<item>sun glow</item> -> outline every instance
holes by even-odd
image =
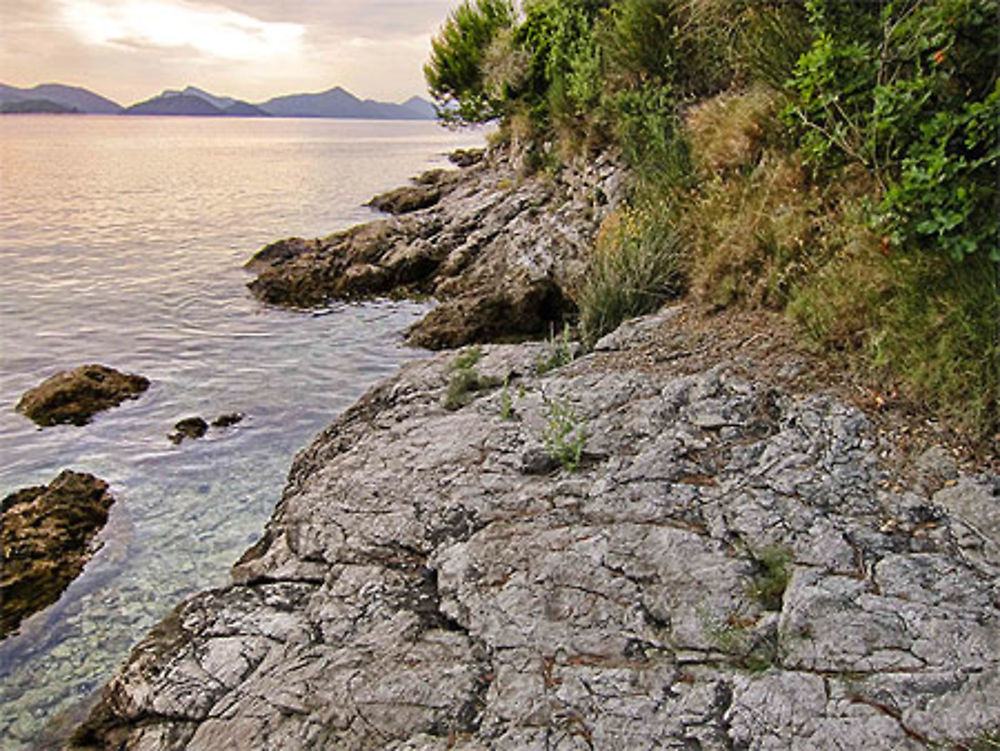
[[[284,56],[298,52],[305,28],[295,23],[268,23],[242,13],[215,5],[195,3],[184,0],[63,0],[63,17],[77,35],[87,42],[105,45],[192,49],[209,56],[234,60],[259,60],[263,57]]]

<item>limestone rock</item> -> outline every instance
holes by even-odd
[[[88,474],[64,471],[48,485],[22,489],[3,499],[0,538],[2,557],[0,568],[0,639],[17,628],[22,619],[54,603],[69,584],[80,572],[92,553],[91,541],[107,520],[108,510],[113,502],[106,483]]]
[[[39,425],[45,427],[63,423],[69,423],[79,426],[87,423],[98,412],[117,406],[127,399],[134,399],[147,390],[150,382],[143,375],[125,374],[104,365],[90,364],[79,367],[72,371],[58,373],[24,394],[15,409]]]
[[[404,186],[374,197],[366,204],[374,209],[395,215],[408,213],[433,206],[441,199],[441,191],[436,185],[425,185]]]
[[[684,374],[653,365],[654,328],[676,324],[669,313],[633,325],[608,345],[613,355],[597,352],[544,375],[532,375],[547,344],[487,346],[475,366],[481,377],[509,381],[508,389],[476,393],[468,405],[450,412],[440,405],[453,371],[454,353],[411,364],[370,392],[296,457],[281,501],[262,538],[235,566],[231,586],[194,597],[138,646],[76,738],[78,746],[150,749],[465,749],[856,748],[909,749],[967,747],[1000,727],[1000,600],[996,476],[962,476],[934,496],[889,491],[896,479],[880,461],[876,434],[863,413],[827,395],[786,393],[720,364]],[[542,456],[551,424],[561,420],[584,430],[586,459],[573,471]],[[515,419],[504,419],[503,399],[513,400]]]
[[[473,166],[481,162],[485,157],[485,149],[458,149],[447,155],[450,161],[457,166],[463,168]]]
[[[575,310],[568,292],[578,286],[587,268],[590,244],[603,216],[614,209],[625,187],[611,157],[602,157],[596,166],[583,162],[572,165],[558,176],[520,176],[506,154],[475,157],[474,165],[458,171],[425,173],[413,185],[376,198],[372,204],[403,215],[364,225],[314,241],[294,239],[267,246],[246,265],[259,276],[248,286],[265,303],[301,308],[324,306],[332,301],[387,296],[432,295],[443,305],[411,330],[410,343],[435,349],[518,336],[542,336]]]

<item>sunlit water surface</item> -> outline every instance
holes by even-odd
[[[362,201],[426,169],[446,165],[446,151],[479,143],[481,135],[449,132],[432,123],[351,121],[21,116],[0,118],[0,495],[50,480],[65,467],[90,472],[109,482],[116,501],[102,539],[105,545],[56,605],[24,622],[20,634],[0,642],[0,749],[27,749],[49,723],[100,686],[143,634],[188,594],[228,582],[228,568],[259,535],[280,494],[292,455],[373,383],[420,353],[402,347],[400,332],[427,309],[411,302],[340,306],[316,316],[264,307],[249,296],[242,264],[263,244],[288,235],[319,236],[373,217]],[[86,427],[38,428],[12,410],[20,395],[52,373],[93,361],[150,377],[153,386],[140,399],[100,415]],[[167,437],[176,420],[197,414],[210,419],[228,412],[246,413],[244,423],[174,447]]]

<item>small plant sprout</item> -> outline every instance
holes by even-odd
[[[515,415],[513,404],[513,398],[510,392],[509,375],[504,378],[502,390],[500,396],[500,415],[502,420],[512,420]]]
[[[475,367],[482,357],[481,347],[473,347],[464,351],[456,358],[451,367],[453,371],[445,394],[442,400],[442,406],[449,411],[455,411],[471,403],[476,392],[486,390],[500,384],[495,378],[487,378],[480,376]]]
[[[587,439],[586,426],[567,400],[546,400],[548,422],[543,433],[546,449],[550,457],[572,472],[579,466]]]
[[[464,370],[470,370],[482,359],[482,348],[478,346],[474,346],[464,350],[457,356],[452,365],[452,369],[457,371]]]
[[[746,591],[747,596],[758,603],[764,610],[779,611],[782,607],[784,593],[791,578],[790,564],[792,563],[792,553],[782,546],[768,546],[752,554],[758,571],[748,585]]]
[[[536,364],[536,371],[540,375],[567,365],[573,361],[574,355],[570,334],[569,324],[565,324],[561,337],[557,338],[553,332],[550,336],[551,353],[545,358],[539,358]]]

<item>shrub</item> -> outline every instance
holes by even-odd
[[[502,115],[503,100],[487,90],[484,64],[488,51],[496,38],[515,24],[514,10],[510,0],[465,0],[451,15],[433,39],[430,59],[424,67],[424,73],[431,93],[437,104],[438,114],[444,121],[465,124],[487,122]]]
[[[785,115],[789,123],[796,124],[804,153],[819,167],[829,169],[852,161],[865,165],[883,189],[873,217],[895,246],[940,251],[959,259],[981,252],[1000,262],[1000,209],[995,181],[1000,163],[1000,100],[995,53],[1000,46],[1000,33],[995,0],[902,0],[875,5],[855,0],[807,0],[806,5],[814,37],[810,50],[799,59],[791,84],[797,98]]]

